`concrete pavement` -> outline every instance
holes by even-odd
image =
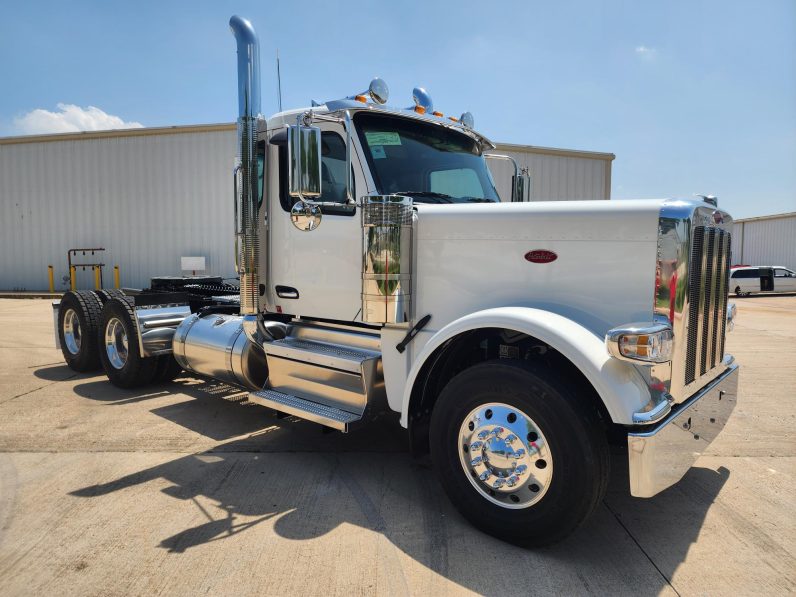
[[[468,592],[508,595],[549,594],[783,594],[796,592],[796,500],[793,390],[796,380],[796,296],[738,298],[738,326],[728,337],[728,348],[742,364],[740,401],[724,433],[679,484],[649,501],[628,497],[620,460],[605,502],[586,526],[562,544],[536,551],[522,550],[485,536],[468,525],[449,504],[430,470],[408,457],[404,433],[393,416],[352,435],[323,434],[316,425],[292,419],[277,419],[226,386],[189,378],[136,391],[117,390],[100,375],[74,374],[53,347],[49,301],[0,299],[0,555],[0,595],[234,594],[241,595],[458,594]]]

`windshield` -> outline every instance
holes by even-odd
[[[496,202],[499,198],[484,158],[479,155],[476,141],[461,133],[440,126],[388,115],[360,112],[353,119],[379,194],[401,194],[411,196],[416,202],[435,203]]]

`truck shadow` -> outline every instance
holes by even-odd
[[[187,509],[175,504],[181,519],[191,520],[184,530],[167,537],[156,537],[153,542],[169,553],[179,553],[245,532],[258,533],[262,522],[269,521],[280,538],[312,541],[347,523],[375,532],[396,549],[379,549],[379,577],[391,585],[387,590],[403,593],[411,592],[401,564],[401,552],[435,573],[481,594],[644,592],[664,590],[698,536],[706,514],[730,473],[694,467],[678,485],[648,501],[628,497],[626,474],[614,474],[607,497],[584,527],[559,545],[533,551],[517,548],[478,532],[453,509],[434,477],[433,471],[412,459],[406,451],[406,438],[394,417],[386,417],[355,434],[322,433],[316,424],[269,416],[264,409],[202,393],[201,384],[187,385],[182,381],[174,389],[198,399],[154,409],[150,412],[225,443],[105,483],[78,488],[71,495],[93,500],[151,482],[167,495],[186,504]],[[117,401],[136,400],[136,393],[117,391]],[[618,471],[623,470],[621,453],[615,463]]]

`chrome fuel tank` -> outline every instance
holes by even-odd
[[[180,366],[189,371],[240,386],[257,390],[262,388],[267,378],[267,366],[265,356],[260,346],[250,341],[243,330],[243,317],[219,314],[210,314],[203,317],[193,314],[185,319],[175,331],[173,339],[173,353]]]

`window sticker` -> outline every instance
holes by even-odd
[[[371,152],[373,159],[385,159],[387,156],[384,147],[381,145],[371,146]]]
[[[401,145],[401,141],[399,133],[395,132],[369,131],[365,131],[365,135],[369,146]]]

